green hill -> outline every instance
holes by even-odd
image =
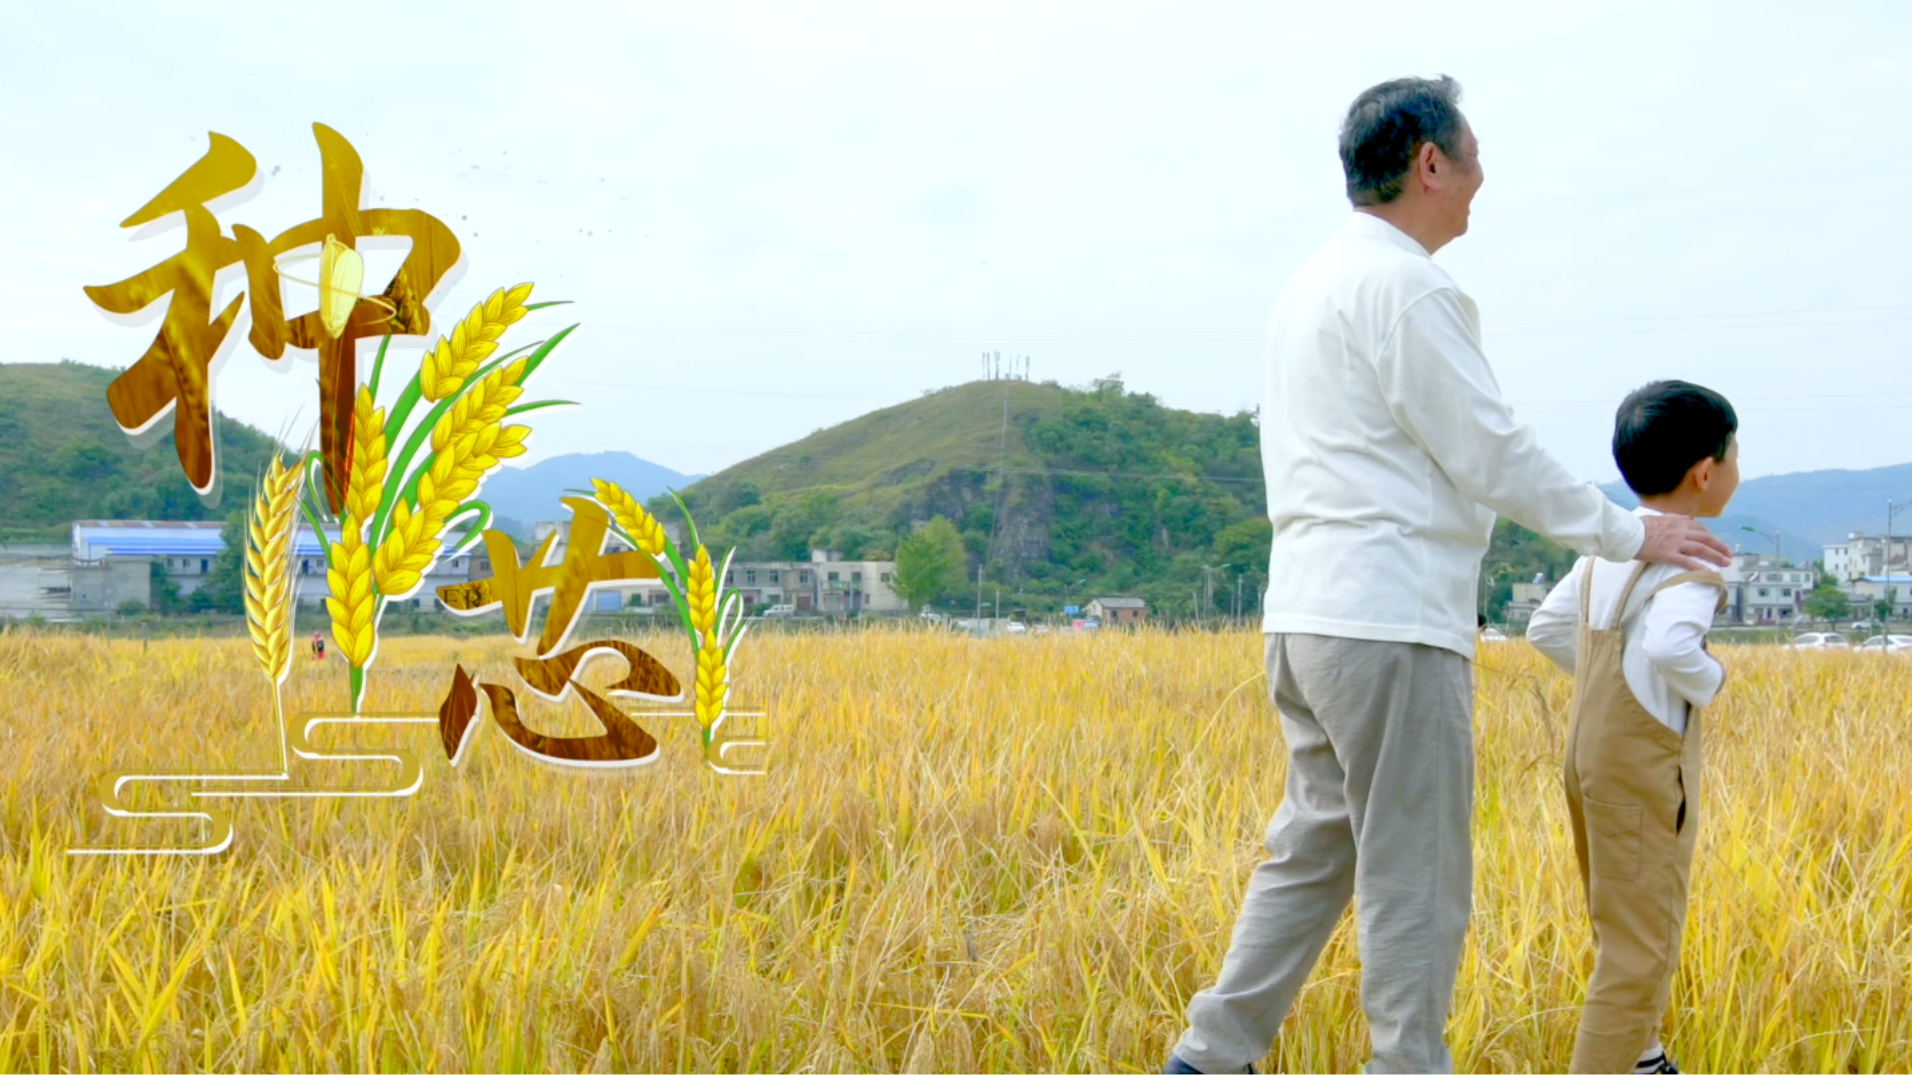
[[[171,432],[142,449],[116,425],[105,395],[118,370],[66,362],[58,364],[0,364],[0,540],[24,541],[67,540],[71,520],[86,518],[123,518],[173,520],[223,519],[233,508],[243,510],[245,495],[270,456],[270,439],[256,430],[220,415],[215,417],[222,500],[216,508],[203,504],[180,468]]]
[[[1242,605],[1251,610],[1265,573],[1269,540],[1254,418],[1246,413],[1227,417],[1174,410],[1143,394],[1130,394],[1114,376],[1081,390],[1020,381],[985,381],[956,386],[825,429],[793,444],[735,465],[691,486],[685,494],[708,543],[738,545],[741,558],[802,559],[811,547],[835,549],[852,558],[888,558],[902,537],[939,514],[957,526],[968,552],[967,578],[982,567],[986,590],[1021,595],[1017,607],[1043,610],[1100,593],[1144,595],[1159,609],[1187,611],[1206,564],[1214,567],[1214,608],[1225,611],[1234,598],[1236,573],[1242,574]],[[667,501],[652,501],[652,508],[667,519],[677,514]]]

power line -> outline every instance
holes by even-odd
[[[1103,330],[1044,329],[1021,331],[997,329],[965,330],[844,328],[840,329],[737,329],[688,326],[622,325],[630,331],[748,338],[905,340],[931,342],[952,342],[1007,337],[1036,342],[1114,343],[1227,343],[1262,342],[1265,336],[1233,329],[1165,329]],[[1912,311],[1912,305],[1892,304],[1871,306],[1713,314],[1683,314],[1569,318],[1485,323],[1483,330],[1496,335],[1507,329],[1559,329],[1557,335],[1597,335],[1620,331],[1721,331],[1745,328],[1833,328],[1854,325],[1889,324],[1912,321],[1912,316],[1848,318],[1835,315]],[[1816,321],[1773,321],[1777,318],[1830,318]],[[1677,321],[1718,322],[1680,325],[1664,324]],[[985,379],[995,379],[985,365]],[[1526,332],[1507,335],[1539,335]],[[1616,328],[1635,324],[1639,328]]]

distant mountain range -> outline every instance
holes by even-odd
[[[480,497],[491,506],[494,518],[510,519],[527,531],[537,522],[569,518],[560,500],[570,490],[590,490],[593,477],[615,482],[642,502],[673,488],[680,491],[700,479],[701,475],[685,475],[622,451],[560,455],[525,468],[503,467],[486,478]]]
[[[1912,462],[1869,470],[1822,470],[1744,480],[1726,515],[1704,522],[1729,545],[1752,551],[1770,551],[1776,535],[1782,556],[1804,563],[1820,559],[1825,545],[1843,542],[1850,533],[1883,533],[1887,502],[1912,503]],[[564,517],[558,499],[566,489],[587,488],[593,476],[616,481],[643,502],[673,487],[682,493],[707,476],[682,474],[624,452],[560,455],[528,468],[503,468],[486,480],[483,496],[497,516],[508,517],[527,528],[537,521]],[[893,496],[906,493],[894,476],[898,471],[931,473],[936,465],[916,458],[919,452],[887,453],[882,465],[860,458],[860,449],[824,443],[824,436],[768,452],[764,459],[814,459],[818,465],[849,464],[871,488]],[[768,493],[811,484],[831,488],[854,502],[862,491],[832,472],[812,476],[809,483],[780,481],[787,463],[776,462],[767,474],[762,465],[739,464]],[[1600,486],[1615,502],[1632,509],[1639,500],[1621,481]],[[1895,519],[1894,533],[1912,534],[1912,509]],[[959,423],[965,429],[985,429],[987,422]],[[944,446],[939,455],[966,455]],[[971,465],[987,465],[979,456]],[[1015,386],[1024,391],[1040,386]],[[1011,463],[1028,465],[1021,457]]]
[[[562,455],[525,468],[503,467],[487,478],[481,495],[495,513],[527,530],[536,522],[566,517],[558,498],[598,477],[616,481],[644,502],[674,487],[710,504],[716,516],[729,516],[762,499],[761,515],[783,501],[820,493],[842,506],[842,522],[891,530],[939,512],[978,535],[983,554],[1049,560],[1064,547],[1096,545],[1123,561],[1147,546],[1202,541],[1245,516],[1258,518],[1263,501],[1252,431],[1230,430],[1229,419],[1174,410],[1107,384],[1091,394],[1013,380],[963,385],[855,419],[709,476],[685,475],[623,451]],[[0,531],[14,540],[60,540],[73,518],[215,519],[246,506],[250,483],[270,449],[269,438],[222,415],[218,420],[224,495],[217,509],[202,505],[181,476],[169,437],[143,450],[116,428],[104,392],[118,372],[79,364],[0,364]],[[1826,470],[1754,478],[1743,483],[1726,517],[1707,522],[1730,546],[1769,551],[1775,534],[1784,556],[1810,562],[1852,532],[1883,533],[1887,501],[1912,502],[1912,462],[1868,470]],[[1618,504],[1638,503],[1620,482],[1602,487]],[[1049,532],[1054,520],[1082,514],[1081,530]],[[1016,480],[998,493],[991,479],[1000,467]],[[1912,534],[1912,510],[1895,520],[1893,532]],[[1144,515],[1148,524],[1134,534],[1115,534]],[[740,539],[768,518],[732,528]],[[807,529],[790,535],[793,546],[814,535]],[[1211,503],[1171,504],[1170,495]]]
[[[1887,502],[1912,503],[1912,467],[1911,463],[1866,470],[1827,470],[1768,476],[1744,481],[1724,517],[1704,521],[1723,541],[1750,551],[1771,551],[1776,536],[1783,556],[1805,563],[1821,558],[1824,545],[1842,543],[1852,533],[1882,534],[1886,527]],[[1630,508],[1639,501],[1621,482],[1601,487],[1612,499]],[[1894,533],[1912,533],[1912,510],[1899,515],[1892,525]],[[1763,533],[1749,533],[1741,528],[1748,526]]]

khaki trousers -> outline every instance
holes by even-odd
[[[1698,821],[1701,738],[1700,710],[1690,709],[1684,737],[1643,708],[1623,677],[1623,633],[1618,622],[1596,630],[1585,618],[1591,594],[1583,592],[1573,706],[1565,763],[1565,784],[1579,871],[1592,919],[1596,955],[1569,1070],[1574,1073],[1630,1072],[1644,1049],[1657,1036],[1678,962]],[[1717,581],[1717,575],[1691,573],[1668,580],[1653,592],[1691,581]],[[1642,571],[1635,571],[1616,609],[1623,612]]]
[[[1288,749],[1286,793],[1265,834],[1268,857],[1253,872],[1216,985],[1192,997],[1176,1054],[1202,1072],[1239,1071],[1264,1056],[1352,896],[1356,904],[1364,1006],[1373,1040],[1369,1072],[1452,1072],[1452,1058],[1443,1036],[1471,907],[1472,857],[1470,825],[1473,799],[1472,664],[1458,653],[1420,645],[1304,635],[1269,635],[1265,666]]]

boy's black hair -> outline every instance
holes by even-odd
[[[1654,496],[1674,492],[1693,466],[1707,457],[1723,461],[1737,431],[1737,417],[1729,401],[1710,389],[1682,381],[1671,380],[1651,383],[1629,394],[1617,410],[1612,453],[1628,486],[1640,497]]]

